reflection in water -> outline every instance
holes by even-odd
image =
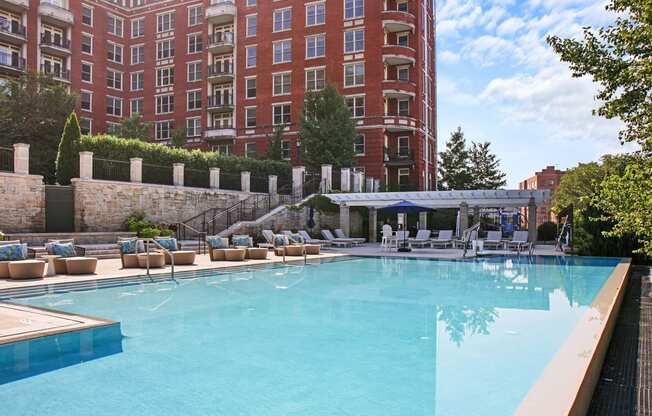
[[[460,346],[462,343],[466,334],[476,334],[489,335],[489,324],[493,323],[498,316],[498,312],[493,308],[486,307],[472,308],[455,305],[446,305],[438,307],[438,320],[445,322],[445,329],[451,341]]]

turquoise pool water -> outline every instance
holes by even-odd
[[[170,282],[133,285],[12,300],[22,303],[121,321],[122,338],[112,329],[58,337],[0,349],[0,401],[3,415],[376,415],[511,415],[617,265],[618,259],[575,258],[562,260],[538,257],[531,259],[498,258],[465,262],[378,258],[352,258],[308,266],[280,266],[218,274]]]

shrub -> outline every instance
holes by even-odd
[[[161,236],[161,232],[162,231],[157,228],[149,227],[142,229],[138,235],[142,238],[153,238]]]
[[[68,118],[65,124],[59,145],[56,162],[56,176],[57,182],[61,185],[69,185],[72,179],[76,174],[79,158],[77,151],[78,146],[81,135],[79,123],[76,115],[73,111]]]
[[[546,222],[539,225],[537,229],[538,241],[553,241],[557,239],[558,233],[557,228],[557,224],[552,222]]]

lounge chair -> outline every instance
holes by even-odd
[[[528,241],[528,231],[515,231],[512,240],[505,243],[505,245],[507,250],[515,249],[519,253],[525,249],[531,252],[532,243]]]
[[[262,230],[262,234],[266,242],[261,244],[259,242],[258,247],[274,248],[274,232],[271,230]]]
[[[229,248],[229,243],[228,238],[217,236],[206,236],[206,242],[209,249],[209,256],[211,261],[225,261],[225,252],[224,250]]]
[[[454,245],[453,234],[453,230],[440,230],[437,239],[431,239],[430,243],[432,248],[445,248],[449,246],[453,247]]]
[[[354,245],[354,241],[351,239],[346,238],[346,239],[339,238],[335,238],[332,233],[328,230],[326,229],[322,229],[321,232],[322,236],[329,242],[337,247],[350,247]]]
[[[483,248],[486,249],[491,249],[489,248],[498,249],[504,247],[504,242],[502,239],[502,231],[488,231],[487,237],[483,241]]]
[[[336,238],[345,239],[351,239],[356,245],[365,243],[367,239],[363,238],[358,238],[346,236],[346,234],[340,229],[336,229],[334,230]]]
[[[430,243],[431,231],[429,230],[418,230],[416,236],[412,238],[408,238],[408,242],[411,246],[424,247],[431,244]]]
[[[21,244],[20,240],[13,240],[11,241],[0,241],[0,245],[3,249],[0,249],[0,278],[10,278],[14,279],[29,278],[43,278],[45,262],[31,260],[27,260],[27,256],[28,252],[26,244]],[[40,267],[43,262],[43,268]]]
[[[165,258],[165,264],[172,264],[172,259],[174,259],[174,265],[190,265],[194,264],[196,256],[196,251],[192,250],[180,250],[176,238],[168,237],[159,237],[155,239],[156,243],[168,251],[163,251]]]
[[[308,244],[318,245],[323,246],[330,246],[331,244],[330,242],[326,240],[316,239],[312,238],[305,230],[299,230],[298,233],[303,237],[305,242]]]
[[[465,230],[461,239],[455,239],[455,248],[462,248],[462,249],[466,248],[468,249],[472,244],[472,242],[477,240],[477,230],[473,230],[469,232],[468,230]]]
[[[85,250],[75,245],[71,238],[66,240],[49,240],[45,247],[48,255],[59,255],[60,257],[54,259],[53,263],[56,274],[93,274],[97,265],[97,258],[89,257],[84,257]],[[74,261],[69,263],[73,265],[72,270],[68,270],[68,264],[67,259],[74,258]]]

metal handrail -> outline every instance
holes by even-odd
[[[139,238],[137,242],[143,241],[145,246],[146,255],[146,263],[147,275],[151,281],[150,268],[149,255],[150,253],[149,248],[149,244],[152,243],[165,253],[167,253],[171,260],[171,279],[175,281],[178,284],[174,276],[175,272],[174,267],[175,267],[174,262],[174,257],[169,250],[160,245],[155,239],[151,238]]]
[[[468,244],[470,241],[471,236],[473,231],[479,231],[481,225],[480,221],[472,226],[464,230],[463,231],[463,235],[462,239],[464,247],[463,255],[463,259],[465,257],[468,249]],[[477,254],[477,244],[476,246],[476,256]]]
[[[177,223],[177,236],[179,240],[181,236],[181,232],[179,227],[183,227],[184,229],[188,229],[194,232],[198,235],[198,246],[199,254],[206,254],[206,240],[205,238],[207,234],[205,231],[201,231],[185,223]],[[184,238],[185,236],[185,230],[184,232]],[[203,245],[203,250],[201,249]]]

